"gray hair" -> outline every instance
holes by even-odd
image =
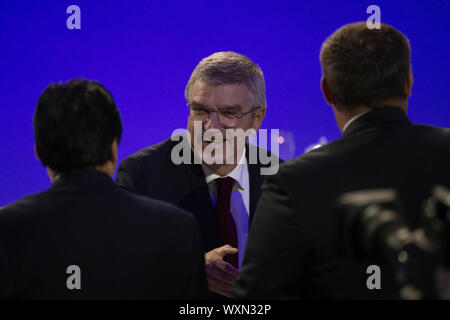
[[[189,102],[189,96],[192,85],[199,80],[215,85],[230,84],[240,83],[238,84],[245,84],[251,93],[249,99],[250,106],[259,107],[266,109],[265,84],[264,77],[260,67],[255,64],[245,56],[234,52],[217,52],[201,60],[192,73],[185,90],[185,98]]]

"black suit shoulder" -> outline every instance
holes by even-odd
[[[386,130],[382,133],[378,132],[373,128],[370,128],[373,132],[364,132],[360,134],[351,136],[345,136],[312,151],[280,165],[279,174],[288,180],[296,180],[296,183],[301,183],[300,178],[327,176],[330,172],[334,172],[338,171],[353,161],[358,160],[359,156],[363,156],[371,153],[375,153],[390,144],[396,147],[395,153],[400,153],[404,150],[417,150],[417,153],[426,156],[430,156],[427,151],[432,152],[433,160],[437,160],[439,153],[443,159],[447,159],[450,155],[450,129],[437,127],[428,125],[411,125],[402,127],[392,127],[392,131]],[[379,143],[379,149],[373,145]]]
[[[0,214],[0,280],[9,283],[0,290],[0,297],[25,298],[118,298],[179,299],[203,296],[206,286],[203,267],[203,256],[200,250],[198,226],[191,214],[169,203],[134,194],[118,187],[103,176],[101,184],[55,184],[47,191],[26,197],[1,209]],[[85,290],[78,294],[65,289],[65,268],[71,264],[79,264],[86,276]],[[179,260],[184,262],[184,270],[178,270]]]
[[[123,188],[132,192],[168,201],[170,199],[166,199],[167,193],[165,190],[168,186],[167,181],[169,174],[169,170],[171,150],[178,141],[173,141],[169,138],[161,142],[138,151],[124,159],[119,166],[116,177],[116,184]],[[158,184],[161,188],[157,188]]]
[[[163,169],[167,166],[167,161],[170,160],[170,156],[171,150],[174,145],[174,141],[168,139],[161,142],[151,146],[142,149],[132,154],[123,160],[119,166],[119,170],[134,171],[142,171],[144,168],[149,167],[153,169],[152,172],[154,171],[158,172],[158,169]]]
[[[114,207],[118,213],[128,215],[128,211],[131,211],[130,215],[137,219],[148,220],[160,219],[165,220],[164,223],[175,219],[184,223],[190,223],[187,221],[194,221],[191,213],[169,203],[137,194],[118,188],[112,185],[107,190],[103,189],[103,196],[98,197],[100,203],[105,199],[104,207]],[[60,188],[52,189],[27,196],[0,209],[0,222],[5,223],[8,221],[17,221],[17,223],[28,220],[33,220],[35,216],[39,219],[48,215],[59,215],[60,213],[55,210],[38,210],[50,207],[54,208],[66,206],[68,199],[63,196],[69,196],[70,190],[77,190],[70,187],[59,189]],[[94,201],[89,204],[95,205]],[[84,204],[88,207],[88,202]]]
[[[414,130],[418,138],[421,139],[423,144],[428,146],[432,148],[437,148],[442,151],[448,151],[447,154],[450,154],[450,128],[443,128],[427,125],[414,125]]]
[[[14,236],[15,231],[21,231],[15,235],[28,234],[27,238],[32,239],[32,235],[38,236],[41,231],[37,226],[41,225],[52,224],[52,221],[62,221],[64,215],[68,215],[70,219],[74,219],[73,215],[78,215],[80,219],[92,212],[91,221],[100,220],[107,217],[117,223],[121,222],[124,224],[115,226],[121,228],[127,228],[145,233],[158,232],[162,243],[173,242],[173,238],[180,242],[179,244],[188,243],[195,235],[197,227],[195,220],[191,213],[169,203],[130,192],[117,187],[113,185],[102,189],[95,189],[100,195],[85,199],[82,190],[79,197],[74,196],[71,200],[71,191],[81,192],[75,188],[70,187],[66,190],[57,188],[25,197],[20,200],[0,209],[0,233]],[[174,233],[165,233],[159,231],[173,229]],[[181,245],[178,250],[189,249]],[[71,208],[75,203],[79,208]],[[134,225],[128,224],[129,220]],[[177,237],[172,236],[177,233]]]
[[[136,160],[147,163],[149,162],[157,165],[159,159],[160,160],[166,158],[170,151],[176,141],[172,141],[170,138],[163,141],[153,145],[149,146],[138,151],[129,156],[123,160],[123,164],[131,160],[133,161]]]

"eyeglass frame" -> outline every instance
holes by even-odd
[[[219,114],[220,110],[216,110],[204,109],[203,110],[208,112],[208,117],[206,120],[202,121],[202,123],[206,123],[207,122],[211,119],[211,114],[216,112],[219,123],[222,125],[220,119]],[[234,112],[238,114],[240,115],[236,118],[234,119],[238,120],[242,119],[244,116],[256,110],[261,108],[260,106],[256,106],[250,110],[246,112],[244,112],[232,111]],[[192,111],[192,107],[190,103],[187,103],[187,105]]]

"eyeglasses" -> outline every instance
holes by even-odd
[[[255,107],[248,111],[243,113],[242,112],[227,110],[211,110],[206,108],[202,106],[190,105],[189,103],[187,104],[190,108],[190,115],[194,121],[202,121],[202,123],[206,123],[210,118],[212,113],[216,113],[219,121],[220,125],[224,127],[232,127],[236,126],[241,118],[257,109],[261,107]]]

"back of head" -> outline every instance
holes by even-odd
[[[213,85],[234,84],[245,84],[250,91],[249,104],[252,106],[256,106],[266,109],[265,84],[264,77],[260,67],[255,64],[245,56],[234,52],[217,52],[201,60],[194,70],[186,87],[185,94],[186,100],[189,101],[190,90],[193,84],[198,80],[206,82]]]
[[[410,48],[408,39],[400,32],[391,26],[382,23],[380,29],[369,29],[364,21],[346,25],[338,29],[323,43],[320,54],[320,58],[323,74],[330,90],[337,104],[348,109],[360,105],[376,107],[378,103],[388,99],[401,97],[405,98],[405,87],[410,68]]]
[[[41,95],[34,116],[34,134],[37,153],[43,165],[59,173],[63,173],[91,168],[104,164],[112,158],[112,144],[114,140],[120,141],[122,130],[122,126],[118,110],[110,93],[99,83],[82,79],[75,79],[65,83],[50,84]]]

